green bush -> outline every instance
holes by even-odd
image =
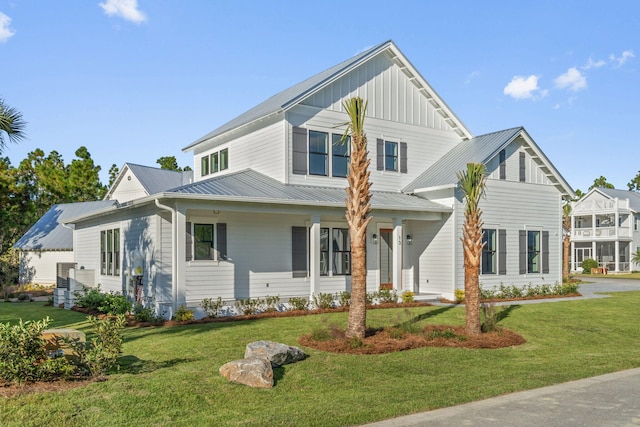
[[[219,296],[215,301],[211,298],[206,298],[201,301],[201,306],[206,312],[208,317],[214,318],[220,315],[222,309],[227,303]]]
[[[336,299],[341,307],[347,307],[350,305],[351,293],[347,291],[343,291],[336,294]]]
[[[305,298],[299,297],[293,297],[289,299],[289,303],[291,310],[307,310],[308,308],[308,302]]]
[[[110,293],[104,295],[104,300],[103,304],[99,307],[99,311],[106,314],[113,315],[126,314],[130,312],[132,308],[132,303],[128,300],[126,296],[119,293],[110,292]]]
[[[333,295],[328,293],[319,293],[313,295],[313,302],[315,307],[319,309],[328,309],[332,307],[333,305]]]
[[[583,261],[581,265],[583,269],[583,274],[591,274],[591,269],[594,268],[598,268],[598,263],[596,260],[588,258],[588,259],[583,260]]]
[[[409,303],[414,302],[414,299],[415,293],[411,291],[407,290],[401,294],[401,296],[403,303]]]
[[[106,297],[106,294],[100,292],[99,286],[94,288],[90,288],[83,286],[82,292],[75,292],[75,304],[81,307],[87,308],[93,311],[100,311],[100,307],[104,305]]]
[[[255,314],[264,311],[264,301],[258,298],[254,299],[248,298],[246,299],[240,299],[236,301],[235,306],[242,314],[247,315]]]
[[[277,311],[280,304],[280,297],[278,296],[271,296],[267,295],[264,300],[265,307],[264,310],[266,312],[273,312]]]
[[[16,382],[21,383],[25,381],[31,382],[42,381],[47,381],[59,378],[67,378],[73,373],[74,369],[64,358],[56,359],[48,358],[45,349],[45,342],[41,334],[52,321],[48,318],[38,321],[29,321],[23,322],[21,318],[15,326],[8,323],[0,323],[0,378],[8,382]]]
[[[465,295],[465,290],[463,289],[455,289],[454,292],[454,296],[456,303],[461,303],[464,301]]]
[[[147,308],[140,304],[136,303],[133,310],[133,315],[135,320],[139,322],[160,322],[164,320],[162,316],[156,314],[153,308]]]
[[[116,316],[102,320],[90,315],[88,319],[92,325],[95,337],[91,339],[91,344],[77,340],[67,340],[68,343],[78,356],[77,366],[84,374],[92,376],[99,376],[103,375],[116,364],[118,358],[122,351],[122,345],[123,341],[122,334],[126,322],[123,313]]]
[[[192,310],[187,309],[184,305],[180,305],[180,306],[176,312],[174,318],[177,321],[187,321],[194,320],[195,316],[194,315],[194,311]]]
[[[396,303],[398,300],[398,295],[396,290],[394,289],[380,289],[377,294],[378,299],[380,304],[381,303]]]

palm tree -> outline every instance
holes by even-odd
[[[351,154],[349,168],[347,177],[348,185],[346,189],[347,197],[345,201],[346,207],[346,219],[348,224],[351,243],[352,271],[351,270],[352,286],[346,335],[346,337],[364,339],[366,328],[366,237],[367,227],[371,219],[369,215],[371,211],[371,184],[369,179],[370,173],[368,169],[370,162],[367,149],[367,140],[364,130],[364,121],[368,103],[358,97],[348,99],[343,102],[343,107],[348,116],[347,128],[343,137],[344,142],[349,134],[351,138]]]
[[[571,212],[572,208],[570,202],[566,202],[563,206],[563,226],[565,230],[565,234],[563,240],[563,278],[568,280],[570,271],[569,266],[569,260],[571,240]]]
[[[9,142],[16,142],[16,143],[25,138],[24,130],[26,123],[23,119],[21,113],[14,108],[7,105],[4,100],[0,99],[0,154],[6,146],[6,139],[7,137]]]
[[[477,335],[481,334],[480,315],[480,291],[479,278],[481,257],[484,244],[482,240],[483,236],[482,229],[483,223],[481,217],[482,212],[479,206],[480,199],[485,196],[486,182],[486,166],[481,163],[468,163],[466,171],[461,171],[457,173],[459,184],[464,196],[465,202],[463,233],[461,240],[463,244],[466,318],[466,333],[470,335]]]
[[[636,263],[636,264],[640,265],[640,247],[638,248],[637,248],[636,252],[632,253],[632,259],[631,257],[632,262]]]

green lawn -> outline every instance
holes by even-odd
[[[640,272],[632,272],[634,273],[616,274],[576,274],[571,276],[574,277],[579,278],[583,280],[589,281],[590,278],[594,279],[597,278],[620,279],[640,279]]]
[[[502,324],[527,338],[525,345],[497,350],[478,350],[443,348],[427,348],[383,355],[338,355],[307,349],[309,357],[304,361],[274,370],[276,382],[274,389],[255,389],[227,382],[217,371],[223,363],[243,357],[245,344],[253,340],[268,339],[295,345],[297,337],[326,322],[346,324],[346,313],[162,328],[127,329],[120,370],[110,374],[108,381],[64,392],[33,394],[0,399],[0,426],[62,425],[67,426],[219,426],[296,425],[338,426],[353,425],[458,404],[504,394],[640,366],[640,329],[638,323],[640,292],[613,293],[612,298],[512,306]],[[59,309],[42,307],[35,303],[12,304],[0,302],[0,322],[12,321],[19,317],[41,318],[47,316],[56,320],[55,326],[67,325],[88,329],[83,315]],[[464,307],[424,307],[411,309],[411,315],[424,317],[423,323],[464,324]],[[369,310],[369,324],[373,326],[391,323],[406,316],[403,309]]]

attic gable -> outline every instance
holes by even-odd
[[[362,82],[366,81],[369,74],[378,71],[378,75],[371,74],[375,81],[369,87],[378,83],[394,92],[403,92],[404,99],[400,108],[404,113],[401,118],[394,110],[398,109],[400,103],[394,106],[390,97],[380,97],[378,102],[374,96],[370,102],[369,115],[384,117],[400,117],[400,121],[407,121],[407,105],[418,110],[421,104],[426,108],[422,118],[416,113],[409,114],[409,122],[429,124],[429,114],[432,114],[431,123],[454,131],[464,139],[472,138],[472,134],[461,122],[400,51],[392,41],[387,41],[357,55],[279,93],[228,122],[184,148],[183,151],[189,151],[201,144],[292,108],[300,104],[312,105],[325,104],[325,97],[333,98],[334,90],[340,92],[339,98],[358,95],[366,99],[371,98],[370,89],[358,84],[358,72],[363,77]],[[362,87],[356,91],[350,89],[347,96],[344,90],[347,86],[348,77],[348,87]]]

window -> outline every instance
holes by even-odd
[[[506,154],[505,150],[501,150],[499,154],[499,179],[501,180],[505,180],[506,178]]]
[[[398,171],[398,142],[385,141],[385,170]]]
[[[349,230],[344,228],[334,228],[332,236],[333,266],[333,275],[351,275],[351,254]]]
[[[108,230],[101,230],[100,245],[101,275],[120,276],[120,242],[119,229],[112,229]]]
[[[228,149],[224,149],[220,151],[220,171],[228,169],[229,165],[229,162]]]
[[[218,172],[219,168],[219,164],[218,159],[219,156],[217,152],[210,155],[210,165],[211,173],[213,173]]]
[[[483,229],[483,236],[482,241],[484,245],[482,251],[481,270],[481,274],[496,274],[496,229]]]
[[[214,259],[214,237],[213,224],[194,224],[194,250],[194,260],[210,260]]]
[[[313,175],[317,175],[328,176],[328,133],[315,131],[309,131],[309,173]]]
[[[329,269],[329,228],[320,228],[320,276],[327,276]]]
[[[205,156],[201,158],[201,176],[205,176],[209,174],[209,156]]]
[[[525,182],[526,180],[526,156],[524,152],[520,152],[519,155],[519,181],[521,182]]]
[[[342,135],[336,134],[332,134],[332,176],[337,177],[346,177],[348,173],[348,167],[350,160],[350,144],[351,140],[348,135],[343,141]]]
[[[527,231],[527,273],[540,273],[540,231]]]

